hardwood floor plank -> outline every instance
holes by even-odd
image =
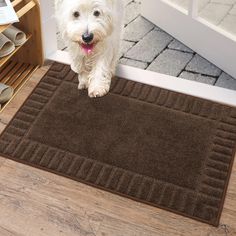
[[[0,120],[0,133],[5,129],[6,125],[7,124],[3,123],[4,122]]]
[[[30,215],[35,217],[27,224],[33,231],[37,236],[39,221],[45,232],[38,235],[47,235],[48,232],[54,232],[49,235],[57,235],[60,231],[72,235],[79,230],[78,224],[81,230],[80,235],[84,232],[97,235],[120,235],[123,231],[124,235],[163,235],[164,231],[168,235],[208,235],[212,232],[216,235],[218,229],[202,223],[143,204],[93,188],[66,178],[60,177],[56,175],[8,160],[2,165],[0,176],[0,204],[5,207],[0,209],[0,215],[2,218],[4,209],[13,218],[9,221],[5,221],[3,227],[12,229],[11,221],[14,221],[14,228],[17,232],[24,233],[21,228],[21,222],[26,222]],[[229,235],[234,235],[235,229],[235,224],[233,220],[235,217],[235,212],[229,209],[227,204],[225,209],[225,213],[222,219],[222,223],[227,225],[230,230]]]
[[[6,160],[5,158],[0,157],[0,168]],[[1,235],[1,234],[0,233],[0,235]]]
[[[0,226],[0,235],[3,236],[23,236],[21,235],[16,232],[11,231]]]

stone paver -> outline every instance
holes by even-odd
[[[187,10],[189,5],[189,0],[168,0],[171,2],[177,5],[178,6],[179,6]],[[199,10],[200,10],[204,7],[205,7],[207,3],[209,3],[210,0],[198,0],[199,4]]]
[[[132,21],[139,15],[140,11],[140,2],[132,2],[126,6],[126,8],[124,20],[124,24],[126,25],[130,23]]]
[[[235,21],[233,17],[231,17],[232,15],[236,16],[236,1],[234,0],[198,0],[198,8],[199,16],[203,18],[213,24],[217,26],[220,25],[220,27],[230,32],[231,33],[236,34],[236,33]],[[189,0],[167,0],[187,10],[189,6]]]
[[[140,41],[124,55],[126,56],[124,57],[128,58],[149,63],[152,62],[155,57],[164,50],[167,46],[172,40],[173,38],[165,32],[154,29],[154,30],[149,33]]]
[[[203,9],[204,9],[205,6],[210,3],[210,0],[198,0],[199,7],[198,5],[199,12]],[[223,0],[221,0],[221,1],[222,1]]]
[[[211,2],[221,4],[227,4],[228,5],[236,3],[236,1],[234,0],[211,0]]]
[[[230,10],[229,14],[234,15],[236,15],[236,3],[233,8]]]
[[[236,15],[227,15],[222,21],[219,26],[220,27],[225,30],[226,30],[231,33],[236,35]]]
[[[148,65],[148,63],[146,63],[138,61],[133,60],[126,58],[122,58],[120,61],[121,64],[130,66],[135,67],[142,69],[146,69]]]
[[[221,22],[224,17],[225,17],[232,7],[231,5],[221,4],[214,3],[210,3],[206,5],[199,14],[199,16],[205,19],[211,23],[217,25]]]
[[[185,9],[188,9],[189,0],[170,0],[170,2],[175,4],[176,5],[181,7]]]
[[[149,32],[156,26],[150,22],[142,17],[140,16],[139,16],[132,22],[127,26],[126,26],[124,30],[124,34],[123,38],[126,40],[130,41],[137,42],[140,40]]]
[[[176,39],[172,41],[168,46],[168,48],[178,50],[184,52],[194,53],[193,52],[193,50],[189,48],[177,40]]]
[[[179,77],[185,79],[193,81],[195,81],[208,84],[214,85],[216,81],[216,78],[215,78],[208,76],[204,76],[200,74],[196,74],[189,72],[183,71],[180,75]]]
[[[219,78],[216,83],[216,87],[217,86],[229,89],[236,90],[236,79],[233,78],[227,74],[223,72]]]
[[[118,57],[122,57],[131,47],[132,49],[132,47],[135,43],[134,42],[130,42],[128,41],[122,40],[120,52],[120,56]]]
[[[148,67],[148,70],[170,75],[174,76],[178,76],[190,60],[192,59],[193,55],[194,54],[182,52],[174,50],[167,49],[155,59],[153,63]]]
[[[216,77],[220,75],[221,74],[221,70],[217,67],[208,61],[197,54],[194,57],[187,66],[186,69],[188,71],[189,71],[206,75],[214,76]]]

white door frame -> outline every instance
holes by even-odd
[[[175,5],[167,0],[142,0],[141,13],[143,16],[158,26],[183,43],[230,75],[236,78],[236,36],[231,34],[199,17],[198,16],[198,0],[189,0],[190,5],[188,11]]]
[[[116,72],[116,76],[130,80],[170,90],[202,98],[221,103],[227,105],[236,106],[236,91],[230,90],[188,80],[182,79],[175,77],[154,72],[143,70],[136,68],[123,65],[119,65]],[[51,5],[49,0],[41,0],[40,3],[42,14],[42,21],[43,37],[45,58],[51,60],[67,64],[70,64],[70,59],[68,53],[57,49],[57,40],[56,33],[57,29],[55,20],[53,16],[54,12],[53,6]]]

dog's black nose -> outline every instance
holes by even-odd
[[[93,40],[94,36],[94,34],[92,33],[87,33],[86,31],[86,33],[82,35],[82,38],[85,43],[89,43]]]

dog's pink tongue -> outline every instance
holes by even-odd
[[[84,53],[89,54],[93,51],[94,45],[95,44],[82,44],[82,49],[86,52]]]

